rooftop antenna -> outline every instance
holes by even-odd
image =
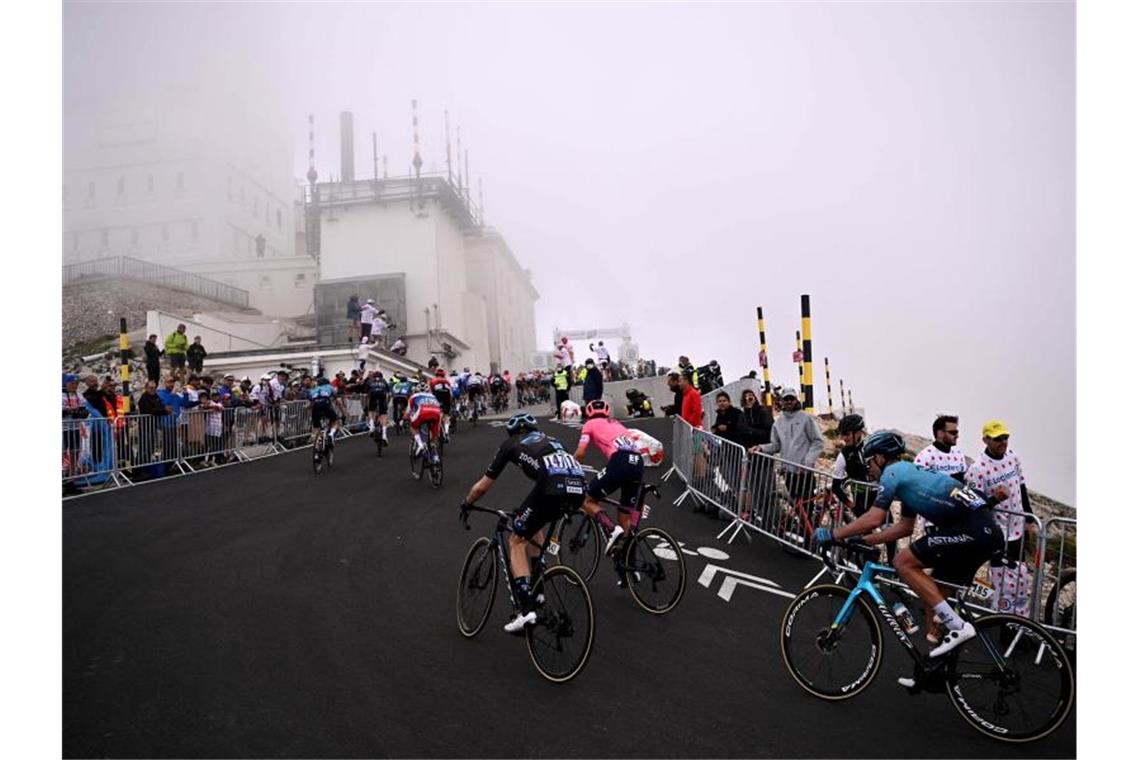
[[[470,182],[469,155],[469,151],[464,151],[464,172],[468,179],[468,184],[466,188],[466,201],[469,214],[471,209]]]
[[[415,172],[416,183],[415,192],[419,202],[419,208],[423,209],[422,189],[421,178],[420,174],[423,161],[420,153],[418,129],[418,117],[417,108],[418,104],[416,99],[412,99],[411,103],[412,107],[412,119],[413,133],[414,153],[412,162]]]
[[[307,175],[306,175],[311,187],[315,186],[318,176],[315,167],[314,132],[314,115],[309,113],[308,118],[309,129],[308,136],[309,146],[308,153],[309,163]]]
[[[460,167],[457,165],[456,169],[457,179],[457,189],[462,200],[463,186],[463,173]],[[457,138],[456,155],[457,163],[458,165],[458,160],[462,155],[461,132],[461,127],[457,127]]]
[[[308,136],[309,144],[309,165],[306,177],[309,183],[309,201],[305,211],[306,253],[312,258],[319,263],[320,243],[320,225],[319,192],[317,185],[318,176],[315,166],[314,131],[314,114],[308,114],[309,130]]]
[[[387,180],[389,175],[388,174],[388,158],[385,153],[382,157],[383,179]]]
[[[450,140],[449,111],[445,108],[445,133],[446,155],[446,159],[448,178],[448,183],[452,185],[452,158]]]

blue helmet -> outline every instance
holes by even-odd
[[[881,454],[891,459],[900,457],[907,450],[903,437],[896,432],[888,430],[879,430],[869,436],[863,444],[862,449],[863,457],[868,458],[877,454]]]
[[[517,413],[509,418],[506,424],[506,428],[508,435],[514,435],[524,430],[534,431],[538,430],[538,425],[534,416],[529,413]]]

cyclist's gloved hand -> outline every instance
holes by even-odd
[[[461,502],[460,507],[461,516],[465,516],[470,510],[472,506],[470,503],[465,500]]]
[[[817,545],[823,545],[829,543],[833,540],[833,532],[831,528],[825,527],[817,527],[813,534],[814,539]]]

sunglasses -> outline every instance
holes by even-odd
[[[944,430],[943,432],[948,435],[954,436],[958,436],[960,431],[956,430]]]
[[[1009,439],[1009,435],[1003,435],[992,438],[991,440],[1000,443],[1007,442]]]

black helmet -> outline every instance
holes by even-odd
[[[528,413],[517,413],[509,418],[506,424],[506,428],[508,435],[514,435],[524,430],[534,431],[538,430],[538,425],[534,416]]]
[[[633,399],[639,396],[640,392],[635,388],[630,388],[625,393],[626,397],[632,400]]]
[[[865,425],[864,420],[861,415],[855,414],[848,414],[841,419],[838,425],[838,432],[841,434],[856,432],[864,429]]]
[[[862,453],[865,459],[880,453],[890,459],[898,458],[907,450],[903,437],[896,432],[888,430],[875,431],[863,444]]]

